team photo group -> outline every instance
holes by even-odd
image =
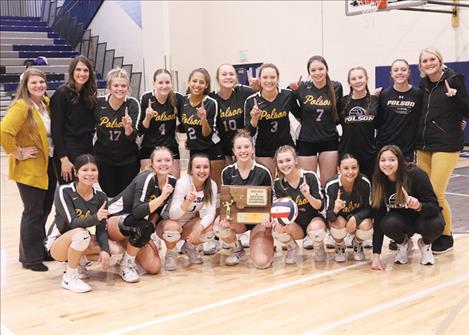
[[[234,266],[242,262],[250,263],[258,269],[271,268],[277,246],[282,246],[285,264],[295,267],[301,247],[313,250],[311,262],[365,261],[364,247],[372,247],[371,270],[385,270],[380,256],[385,236],[390,239],[389,248],[395,250],[394,263],[407,264],[413,245],[412,236],[416,233],[421,265],[434,265],[436,255],[450,251],[453,245],[451,210],[445,197],[446,188],[464,145],[464,117],[469,117],[469,100],[463,75],[445,66],[442,54],[435,48],[425,48],[417,55],[421,79],[419,83],[410,83],[410,66],[406,59],[395,59],[390,66],[391,86],[369,92],[367,68],[360,66],[350,68],[345,84],[330,79],[327,61],[321,56],[312,56],[305,64],[309,78],[293,79],[287,88],[279,88],[280,72],[276,65],[264,62],[249,86],[239,85],[235,68],[230,64],[221,64],[212,75],[218,84],[216,89],[211,88],[211,76],[205,68],[193,69],[187,80],[187,93],[175,92],[171,72],[161,68],[154,72],[151,91],[144,93],[139,100],[131,97],[129,75],[121,68],[112,69],[107,75],[106,96],[98,96],[93,63],[84,56],[77,56],[70,63],[68,81],[48,98],[46,76],[39,68],[30,67],[23,73],[16,95],[1,123],[1,145],[9,157],[9,178],[16,182],[24,208],[20,223],[19,260],[25,270],[49,271],[44,262],[56,260],[66,265],[60,286],[77,293],[90,291],[87,269],[91,262],[98,262],[104,272],[116,263],[120,277],[126,282],[136,283],[143,274],[157,274],[161,271],[184,271],[179,254],[185,255],[190,264],[203,264],[203,256],[218,253],[224,248],[223,266]],[[243,207],[260,200],[259,213],[243,213]],[[189,152],[188,163],[181,159],[184,145]],[[50,213],[55,217],[50,228],[46,223]],[[180,143],[178,133],[185,134],[185,143]]]

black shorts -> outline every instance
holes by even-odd
[[[318,213],[312,217],[311,218],[308,222],[304,223],[296,222],[302,229],[304,233],[305,237],[307,234],[307,228],[311,221],[312,220],[316,218],[320,218],[324,223],[326,226],[327,228],[327,224],[326,221],[322,215]]]
[[[206,154],[209,158],[210,161],[223,160],[225,159],[225,156],[222,143],[220,142],[216,144],[215,144],[208,149],[204,150],[190,150],[190,156],[192,156],[199,153]]]
[[[298,156],[313,156],[317,155],[322,152],[333,151],[338,151],[338,140],[333,140],[325,142],[316,143],[308,142],[297,140],[296,149]]]
[[[146,147],[141,147],[139,153],[139,159],[141,160],[145,159],[149,159],[152,152],[153,152],[154,148]],[[180,157],[179,148],[177,147],[168,147],[168,148],[172,153],[173,160],[174,159],[178,159],[179,161]]]

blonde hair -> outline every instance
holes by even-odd
[[[130,81],[127,71],[119,67],[112,69],[108,72],[106,79],[107,81],[107,88],[109,91],[113,81],[117,79],[123,79],[127,81],[128,89],[127,96],[131,94]]]
[[[34,128],[36,125],[33,115],[33,111],[36,107],[33,101],[30,96],[27,86],[29,79],[33,76],[38,76],[44,80],[47,86],[46,78],[45,74],[40,70],[33,67],[29,67],[23,74],[19,84],[17,88],[16,95],[10,106],[11,106],[19,100],[23,100],[26,104],[28,108],[28,119]],[[44,100],[44,96],[42,99]]]
[[[442,69],[446,69],[447,68],[443,61],[443,57],[441,53],[438,49],[432,47],[429,47],[422,49],[419,55],[419,67],[420,75],[423,79],[426,75],[421,68],[421,60],[423,53],[429,53],[437,57],[440,62],[440,64]]]
[[[237,75],[236,70],[232,64],[227,63],[223,63],[217,67],[216,74],[216,79],[218,82],[219,84],[219,79],[220,71],[221,67],[225,66],[229,66],[230,67],[234,70],[235,74],[235,81],[236,79],[235,87],[238,83],[238,79]]]
[[[278,155],[281,153],[290,152],[292,155],[295,161],[295,168],[297,168],[298,170],[297,163],[297,154],[295,150],[296,149],[289,145],[284,145],[279,147],[276,151],[274,156],[274,160],[276,167],[276,178],[283,179],[285,178],[285,175],[282,173],[278,167],[277,163]]]

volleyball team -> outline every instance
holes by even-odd
[[[380,257],[384,234],[390,238],[396,249],[395,263],[405,264],[413,247],[412,236],[417,232],[422,265],[433,265],[434,255],[448,251],[453,247],[451,211],[445,198],[445,191],[463,145],[464,117],[469,117],[469,100],[462,75],[445,66],[439,50],[428,48],[420,52],[418,65],[423,79],[418,87],[409,83],[410,71],[407,60],[397,59],[391,65],[392,86],[373,94],[369,91],[367,70],[356,66],[348,71],[349,94],[343,96],[341,83],[329,79],[328,65],[322,56],[313,56],[307,61],[308,80],[292,82],[287,89],[279,88],[279,70],[273,63],[260,66],[258,77],[249,87],[238,84],[236,71],[231,64],[221,64],[216,72],[219,91],[211,91],[209,72],[201,67],[189,74],[187,93],[183,95],[173,91],[171,73],[161,68],[154,73],[152,90],[143,94],[140,101],[130,97],[129,76],[122,68],[112,69],[107,76],[107,95],[98,98],[93,66],[85,56],[77,56],[70,64],[68,82],[57,90],[50,99],[46,95],[46,77],[38,68],[29,68],[23,75],[14,100],[1,124],[1,144],[9,156],[9,177],[16,182],[24,206],[20,229],[19,259],[25,269],[48,271],[44,261],[55,260],[67,263],[61,286],[74,292],[89,292],[86,267],[92,261],[99,261],[104,271],[119,258],[119,274],[125,282],[137,282],[143,273],[156,274],[162,269],[158,241],[166,246],[164,268],[171,272],[179,267],[178,246],[191,264],[202,264],[200,245],[220,241],[229,251],[223,262],[231,266],[238,264],[250,246],[250,258],[256,269],[270,268],[274,255],[274,239],[285,247],[285,264],[296,264],[299,247],[296,240],[304,239],[304,248],[314,248],[314,261],[327,261],[325,239],[332,238],[336,263],[347,261],[346,238],[351,241],[352,259],[364,261],[363,245],[372,241],[372,269],[384,270]],[[298,218],[289,225],[275,224],[270,219],[253,225],[226,220],[218,216],[220,185],[272,186],[275,198],[289,197],[298,205]],[[187,135],[186,147],[191,152],[186,174],[181,176],[180,153],[176,134],[179,130]],[[45,224],[54,202],[55,218],[46,235]],[[301,123],[296,132],[291,131],[290,114]],[[239,238],[249,231],[249,244]],[[336,125],[342,128],[340,137]]]

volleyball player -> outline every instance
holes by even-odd
[[[391,144],[397,145],[403,153],[407,161],[414,161],[415,156],[414,152],[417,132],[418,122],[422,109],[422,90],[410,84],[409,80],[410,76],[410,68],[408,62],[403,59],[397,59],[392,62],[391,69],[392,86],[382,91],[379,97],[379,104],[378,113],[376,118],[377,136],[376,141],[379,149],[386,145]]]
[[[98,260],[105,271],[110,266],[111,248],[113,254],[118,254],[122,251],[117,244],[108,241],[107,224],[106,220],[108,216],[107,203],[107,197],[103,192],[95,190],[93,186],[98,180],[98,169],[94,156],[87,154],[78,156],[75,160],[76,181],[59,187],[55,195],[55,201],[56,215],[45,242],[46,248],[57,261],[67,262],[67,268],[62,278],[61,287],[77,293],[82,293],[90,291],[91,287],[81,279],[87,277],[80,264],[84,264],[91,260]],[[87,228],[95,227],[96,235],[91,235]]]
[[[213,239],[212,225],[215,218],[216,209],[217,189],[216,183],[210,177],[210,161],[207,155],[201,153],[197,153],[190,156],[187,174],[183,176],[177,181],[172,199],[168,205],[167,219],[158,224],[156,231],[158,235],[166,243],[167,251],[165,258],[165,270],[175,270],[177,267],[177,256],[176,245],[180,239],[185,241],[181,251],[188,257],[190,264],[201,264],[203,260],[198,251],[196,246]]]
[[[111,93],[98,99],[98,105],[95,111],[96,127],[96,135],[97,139],[94,145],[95,154],[100,171],[99,182],[102,189],[110,198],[114,197],[127,187],[139,171],[137,136],[137,127],[140,121],[140,107],[138,101],[134,98],[128,96],[129,92],[129,80],[127,72],[119,67],[108,72],[107,79],[107,88]]]
[[[244,106],[246,99],[254,93],[254,90],[250,87],[238,84],[237,76],[235,68],[229,64],[222,64],[217,69],[216,76],[220,89],[211,93],[210,96],[216,100],[218,105],[218,110],[217,127],[219,135],[222,141],[225,158],[227,164],[233,163],[233,154],[232,150],[233,146],[232,140],[236,134],[238,129],[245,129]]]
[[[442,234],[445,223],[438,202],[427,174],[412,163],[406,162],[402,153],[396,145],[386,145],[379,151],[377,159],[377,167],[373,176],[372,203],[377,212],[374,219],[375,229],[373,237],[373,255],[372,268],[382,270],[384,267],[379,258],[384,234],[396,241],[398,248],[395,258],[395,263],[404,264],[408,263],[408,253],[412,248],[412,242],[411,238],[414,233],[418,233],[422,236],[417,243],[421,253],[420,263],[424,265],[433,265],[435,261],[430,245]]]
[[[347,234],[355,234],[352,243],[354,260],[360,261],[365,259],[363,248],[363,241],[371,239],[373,235],[373,226],[371,218],[371,211],[370,198],[371,186],[367,177],[360,173],[360,166],[358,160],[350,154],[344,154],[339,161],[339,173],[326,183],[325,189],[326,199],[326,212],[331,234],[336,242],[334,258],[336,262],[346,262],[345,244],[344,240]]]
[[[255,150],[256,160],[267,167],[273,176],[275,172],[274,154],[276,150],[283,145],[294,145],[293,139],[290,132],[290,122],[289,117],[290,111],[294,115],[299,115],[299,106],[291,90],[285,89],[279,89],[278,85],[279,77],[279,72],[277,67],[273,64],[265,63],[260,67],[259,74],[261,90],[247,98],[245,105],[246,129],[250,132],[251,136],[255,136]]]
[[[348,75],[348,83],[350,86],[350,93],[340,100],[339,113],[339,120],[343,130],[339,145],[340,156],[348,153],[353,155],[357,159],[360,166],[360,171],[370,179],[373,173],[376,154],[375,125],[375,117],[377,113],[378,105],[378,98],[370,93],[367,85],[368,77],[366,70],[362,67],[356,67],[349,70]]]
[[[301,112],[298,116],[301,123],[301,127],[298,139],[296,144],[296,148],[298,155],[299,166],[304,169],[315,172],[319,169],[321,185],[325,185],[325,182],[335,175],[338,158],[338,133],[336,127],[338,120],[338,116],[337,105],[343,94],[342,86],[339,82],[330,80],[328,72],[328,66],[326,60],[321,56],[311,56],[307,63],[307,70],[310,75],[311,80],[290,84],[298,99],[301,108]]]
[[[270,222],[260,222],[257,224],[247,224],[236,222],[231,222],[218,217],[215,221],[213,229],[216,235],[230,247],[230,254],[225,260],[225,265],[234,265],[238,264],[240,259],[245,253],[243,246],[237,237],[237,234],[242,234],[251,229],[250,238],[250,256],[252,260],[257,268],[266,268],[270,266],[273,258],[273,241]],[[272,178],[269,170],[261,164],[255,162],[254,157],[254,148],[250,134],[246,130],[241,130],[234,136],[233,143],[233,153],[236,159],[236,162],[224,168],[222,172],[222,181],[223,185],[237,185],[272,186]]]
[[[275,157],[277,169],[277,178],[274,184],[275,194],[277,198],[289,197],[295,202],[298,207],[298,216],[295,221],[287,225],[276,224],[273,229],[273,236],[279,241],[287,245],[287,253],[285,259],[286,264],[295,264],[298,246],[295,240],[303,239],[307,234],[314,243],[315,257],[315,261],[326,261],[326,255],[323,242],[326,233],[326,226],[325,219],[320,213],[323,207],[323,197],[321,193],[321,188],[319,180],[315,172],[303,170],[298,167],[299,161],[294,148],[288,145],[280,147],[276,152]]]
[[[138,271],[141,267],[145,273],[154,274],[159,273],[161,266],[158,250],[151,238],[152,234],[155,230],[155,226],[161,218],[161,211],[171,196],[177,180],[169,174],[172,169],[173,155],[172,151],[165,147],[156,147],[150,157],[151,164],[149,168],[139,173],[127,187],[117,196],[111,202],[109,206],[109,237],[124,244],[126,251],[120,265],[120,275],[125,282],[137,282],[139,277]]]
[[[151,164],[149,157],[155,147],[164,146],[170,149],[173,153],[173,167],[171,174],[179,179],[180,171],[180,156],[178,144],[176,137],[176,123],[183,97],[181,94],[173,91],[171,73],[165,69],[157,69],[153,76],[153,90],[142,94],[140,101],[142,119],[138,129],[144,135],[140,149],[140,165],[142,170]]]
[[[210,92],[210,76],[207,70],[203,68],[199,68],[192,71],[189,76],[188,83],[188,95],[184,97],[180,111],[181,117],[181,123],[187,135],[187,145],[191,156],[197,153],[202,153],[208,156],[210,160],[210,164],[211,178],[220,186],[220,174],[224,164],[224,158],[223,147],[216,127],[218,108],[216,100],[208,96]]]

